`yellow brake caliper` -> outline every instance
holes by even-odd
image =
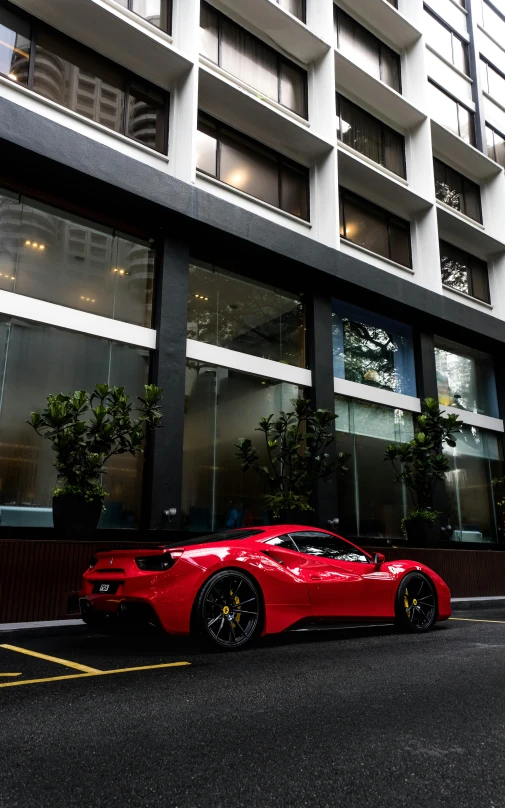
[[[407,612],[409,610],[410,606],[409,607],[408,593],[408,589],[405,589],[404,598],[404,606]]]
[[[240,604],[240,599],[236,594],[233,600],[234,604],[237,606],[241,605]],[[235,616],[235,621],[232,625],[235,629],[236,623],[240,622],[240,614],[239,614]],[[231,590],[229,595],[233,596],[233,592]]]

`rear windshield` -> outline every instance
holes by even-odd
[[[226,542],[233,540],[244,539],[263,533],[264,531],[260,529],[238,529],[215,533],[197,537],[192,537],[163,545],[163,548],[186,547],[186,546],[203,544],[207,543]]]

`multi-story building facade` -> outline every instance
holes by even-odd
[[[50,451],[24,421],[49,393],[92,388],[97,381],[123,385],[135,395],[149,379],[164,388],[164,428],[155,434],[144,459],[116,457],[104,482],[109,492],[103,527],[168,527],[162,512],[175,506],[178,514],[169,527],[203,531],[265,522],[264,491],[252,472],[242,473],[232,445],[240,436],[254,439],[260,417],[287,408],[294,397],[309,396],[316,407],[336,410],[336,449],[350,453],[348,476],[317,488],[315,519],[321,524],[338,515],[342,533],[363,538],[397,538],[410,503],[383,457],[386,443],[410,439],[423,397],[432,396],[464,422],[439,504],[456,544],[496,544],[502,537],[492,479],[501,474],[505,409],[505,4],[502,0],[183,0],[73,0],[70,14],[66,0],[0,0],[0,524],[50,525],[51,490],[55,480]]]

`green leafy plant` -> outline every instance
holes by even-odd
[[[439,514],[433,507],[433,498],[436,487],[450,469],[448,458],[443,453],[443,445],[456,447],[454,436],[462,430],[459,416],[455,414],[444,415],[437,400],[433,398],[426,398],[422,403],[422,414],[416,417],[416,431],[413,439],[409,443],[392,444],[388,445],[385,452],[384,460],[392,462],[396,482],[405,485],[411,497],[415,509],[406,518],[411,519],[417,518],[434,523]]]
[[[56,456],[54,463],[58,476],[58,484],[53,493],[57,497],[71,494],[83,497],[88,501],[104,497],[106,493],[101,483],[101,476],[106,472],[104,467],[108,459],[114,455],[128,453],[132,455],[141,451],[146,430],[159,426],[162,414],[159,404],[162,397],[162,390],[154,385],[145,385],[145,398],[138,398],[141,406],[136,408],[137,416],[133,415],[134,406],[123,387],[112,387],[106,384],[98,384],[90,395],[87,391],[77,391],[70,395],[61,394],[47,396],[47,407],[41,412],[32,412],[28,422],[41,437],[50,441]]]
[[[326,410],[321,409],[314,411],[306,399],[292,399],[291,403],[294,409],[290,412],[282,412],[276,417],[272,414],[261,419],[257,430],[264,435],[267,463],[262,462],[259,451],[248,438],[240,438],[234,445],[238,450],[234,457],[242,462],[242,469],[246,471],[253,469],[264,481],[267,489],[266,503],[277,519],[283,511],[298,510],[313,511],[310,499],[315,482],[320,479],[327,479],[336,471],[347,473],[345,464],[351,455],[342,452],[338,454],[336,461],[331,461],[327,448],[335,441],[334,423],[337,416]]]

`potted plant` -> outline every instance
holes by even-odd
[[[411,497],[414,507],[402,523],[409,542],[417,546],[433,545],[437,543],[438,521],[440,514],[434,507],[434,494],[439,482],[444,480],[446,472],[450,470],[448,458],[442,453],[444,444],[451,447],[456,447],[455,435],[462,430],[458,414],[443,415],[437,400],[433,398],[426,398],[422,403],[422,414],[416,417],[416,429],[414,437],[409,443],[387,445],[384,459],[392,463],[395,473],[395,481],[405,485]]]
[[[318,479],[328,479],[335,472],[347,473],[345,464],[351,455],[340,452],[335,461],[331,461],[327,449],[335,439],[334,422],[337,416],[324,408],[313,411],[308,401],[304,399],[292,399],[294,410],[290,412],[281,412],[276,419],[273,414],[261,419],[257,430],[263,434],[266,452],[266,465],[261,458],[259,451],[248,438],[241,438],[234,444],[237,449],[235,458],[241,461],[243,471],[253,469],[264,481],[267,489],[266,504],[277,522],[301,521],[306,512],[314,510],[310,502],[314,485]]]
[[[159,425],[162,415],[159,405],[162,390],[153,385],[145,385],[145,398],[139,398],[141,406],[137,408],[137,417],[133,417],[133,405],[123,387],[111,387],[106,384],[98,384],[90,395],[85,391],[78,391],[70,395],[61,394],[47,396],[47,407],[41,412],[32,412],[28,422],[41,437],[50,441],[56,456],[54,463],[59,482],[53,492],[53,519],[54,527],[65,532],[95,530],[101,514],[106,493],[101,482],[107,460],[114,455],[128,453],[132,455],[142,451],[142,443],[147,429],[152,429]]]

